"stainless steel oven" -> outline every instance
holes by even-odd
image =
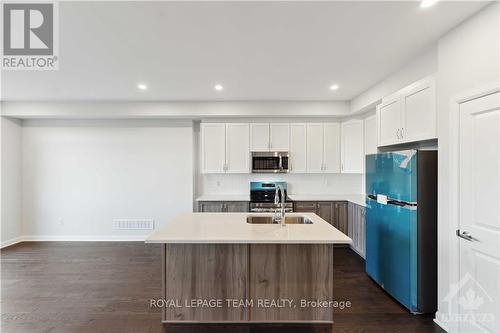
[[[252,173],[287,173],[289,170],[289,152],[252,152]]]
[[[293,202],[287,195],[287,182],[250,182],[250,212],[275,212],[281,208],[281,203],[275,204],[275,199],[276,189],[279,184],[284,190],[285,196],[285,212],[293,212]]]

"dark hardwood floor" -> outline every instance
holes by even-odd
[[[352,308],[335,311],[335,325],[296,326],[282,325],[244,325],[186,326],[180,325],[164,327],[160,321],[161,315],[159,309],[149,308],[149,299],[161,297],[161,277],[160,246],[134,242],[100,243],[74,242],[70,243],[48,242],[25,242],[1,250],[1,333],[59,332],[63,333],[86,332],[96,333],[129,332],[172,332],[177,333],[228,332],[294,332],[397,333],[421,333],[444,332],[433,323],[432,316],[416,316],[409,314],[371,281],[365,273],[362,259],[349,249],[336,248],[334,253],[335,271],[334,295],[336,300],[350,300]]]

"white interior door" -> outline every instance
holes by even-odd
[[[290,124],[286,123],[272,123],[268,126],[270,126],[270,140],[269,147],[271,151],[289,151],[290,128]]]
[[[458,310],[462,318],[468,319],[459,321],[460,332],[500,332],[500,191],[500,93],[495,93],[460,104],[459,139],[459,229],[456,234],[459,238],[459,263],[460,279],[457,298]]]
[[[250,157],[249,146],[249,125],[245,123],[228,123],[226,126],[226,173],[250,173],[250,165],[249,161]]]
[[[251,140],[250,147],[251,151],[260,152],[264,152],[269,151],[270,136],[269,127],[269,123],[251,123],[250,126],[250,142]]]

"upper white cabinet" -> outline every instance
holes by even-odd
[[[250,126],[250,150],[255,152],[278,151],[289,151],[290,129],[290,125],[287,123],[252,123]]]
[[[436,107],[435,84],[434,77],[428,77],[413,84],[401,90],[394,94],[383,99],[382,103],[377,106],[377,118],[378,146],[382,146],[433,139],[437,138],[436,121]]]
[[[307,173],[307,144],[306,146],[307,138],[307,124],[303,123],[290,123],[290,148],[289,152],[290,156],[289,161],[289,168],[290,172],[297,173]]]
[[[248,173],[250,170],[249,155],[249,125],[240,123],[229,123],[225,124],[215,123],[201,123],[201,173]]]
[[[340,123],[325,123],[323,129],[324,140],[323,165],[323,172],[328,173],[336,173],[340,172],[341,160],[340,154],[341,150]]]
[[[376,115],[372,115],[374,116],[367,117],[364,121],[364,129],[365,151],[365,155],[374,154],[378,153],[377,148],[377,126]]]
[[[226,124],[202,123],[201,126],[201,165],[202,173],[225,173],[225,148]]]
[[[383,100],[381,104],[377,106],[378,142],[378,146],[383,146],[398,143],[400,143],[401,137],[400,139],[401,118],[402,116],[400,94],[394,95],[389,98]]]
[[[306,131],[307,151],[307,173],[335,173],[340,172],[340,125],[337,123],[308,123]]]
[[[293,173],[360,173],[364,172],[365,128],[363,120],[351,120],[341,124],[337,122],[317,123],[201,123],[201,156],[201,173],[207,174],[238,173],[250,173],[251,157],[251,151],[288,151],[290,156],[289,163],[289,170]],[[372,149],[376,152],[376,147]]]
[[[249,125],[241,123],[228,123],[226,126],[226,173],[248,173],[250,169],[249,136]]]
[[[250,150],[253,151],[260,152],[264,151],[269,151],[270,134],[269,125],[268,123],[251,123],[250,126]]]
[[[307,133],[306,137],[307,147],[307,169],[308,173],[323,173],[323,154],[324,150],[323,141],[323,123],[307,123]]]
[[[433,139],[437,137],[437,129],[436,120],[437,116],[436,109],[435,80],[432,78],[428,78],[417,83],[405,89],[402,94],[403,123],[401,136],[405,142],[409,142]]]
[[[269,125],[270,129],[270,141],[269,146],[271,151],[289,151],[290,126],[290,124],[286,123],[272,123]]]
[[[364,124],[363,120],[350,120],[341,124],[341,141],[342,145],[341,152],[341,173],[364,173]]]

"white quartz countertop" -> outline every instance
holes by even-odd
[[[358,205],[362,206],[366,206],[365,199],[365,195],[361,194],[289,194],[289,197],[294,201],[349,201]],[[250,201],[250,198],[248,194],[207,194],[196,197],[196,201]]]
[[[353,241],[347,236],[315,214],[311,213],[290,213],[286,216],[305,216],[311,220],[313,224],[288,224],[284,226],[277,224],[250,224],[245,221],[248,215],[265,216],[272,216],[272,214],[254,213],[185,213],[174,218],[154,232],[146,239],[146,243],[251,243],[255,244],[262,243],[289,244],[349,244]]]
[[[348,201],[361,206],[366,206],[365,195],[359,194],[301,194],[289,194],[290,199],[294,201]]]

